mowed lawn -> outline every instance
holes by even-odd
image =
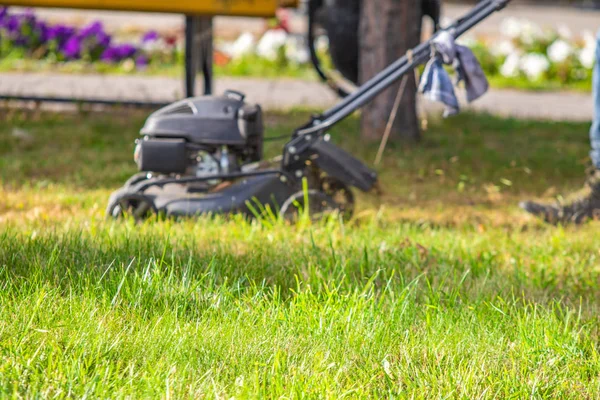
[[[359,209],[353,221],[301,222],[293,227],[271,219],[249,222],[237,218],[135,223],[104,221],[107,196],[135,172],[132,145],[145,116],[138,112],[117,110],[99,114],[43,114],[2,111],[0,120],[0,397],[49,398],[428,398],[475,399],[484,398],[600,398],[599,309],[600,260],[598,222],[579,229],[548,227],[524,215],[516,206],[520,198],[551,197],[581,186],[588,150],[586,124],[524,122],[471,114],[444,121],[432,121],[420,147],[390,146],[380,170],[382,194],[359,195]],[[333,139],[371,164],[378,144],[366,145],[358,139],[358,121],[354,118],[332,132]],[[284,135],[307,118],[308,113],[270,114],[268,136]],[[269,143],[268,154],[276,154],[279,144]]]

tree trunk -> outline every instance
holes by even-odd
[[[407,52],[419,44],[421,37],[421,31],[422,9],[418,0],[362,0],[361,7],[360,40],[360,81],[364,83]],[[382,137],[394,104],[400,86],[400,81],[394,85],[371,102],[362,112],[362,137],[368,140],[376,140]],[[420,134],[416,103],[416,92],[417,88],[413,73],[407,75],[408,80],[392,132],[392,138],[415,142],[420,139]]]

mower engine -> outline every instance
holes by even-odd
[[[263,132],[262,112],[260,106],[245,103],[243,94],[228,90],[223,96],[216,97],[210,96],[182,100],[157,111],[150,116],[141,132],[143,138],[137,141],[134,158],[141,172],[153,175],[170,175],[196,177],[215,175],[224,175],[240,171],[243,165],[262,160]]]
[[[252,217],[270,210],[288,218],[296,218],[300,209],[309,209],[312,216],[338,211],[345,219],[352,215],[355,200],[349,187],[353,185],[367,191],[375,184],[376,174],[365,167],[358,161],[320,136],[308,136],[292,140],[284,155],[268,161],[263,160],[264,129],[261,106],[246,103],[244,94],[227,90],[222,96],[208,96],[186,99],[167,106],[150,115],[141,131],[142,138],[136,141],[134,158],[141,172],[130,178],[123,187],[112,194],[106,214],[115,218],[129,214],[140,220],[158,213],[176,217],[195,216],[202,214],[242,214]],[[303,191],[303,178],[310,184],[308,192]],[[281,165],[281,169],[266,169],[274,165]]]

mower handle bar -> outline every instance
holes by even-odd
[[[357,90],[349,96],[342,102],[338,103],[337,105],[326,111],[321,115],[321,119],[325,119],[331,116],[343,108],[347,104],[352,101],[361,96],[361,94],[381,81],[400,68],[407,64],[409,60],[407,56],[404,56],[387,67],[381,72],[368,81]],[[484,0],[486,1],[480,2],[465,15],[444,30],[446,31],[455,27],[464,21],[470,19],[485,7],[493,0]],[[429,41],[421,44],[412,51],[416,53],[426,48],[430,48],[430,42],[435,39],[440,32],[438,30]]]
[[[479,3],[470,11],[447,28],[440,31],[429,40],[420,44],[409,53],[393,63],[362,86],[358,90],[338,104],[314,119],[304,128],[297,131],[297,135],[317,134],[322,133],[364,106],[382,92],[391,86],[406,74],[418,66],[427,62],[431,56],[431,47],[434,39],[442,32],[450,32],[455,39],[459,37],[496,12],[504,8],[512,0],[484,0]]]

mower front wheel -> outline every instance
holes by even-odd
[[[128,217],[132,217],[137,223],[148,219],[159,213],[152,199],[145,195],[138,193],[121,192],[123,193],[117,193],[112,196],[107,207],[107,217],[115,219],[119,219]]]

